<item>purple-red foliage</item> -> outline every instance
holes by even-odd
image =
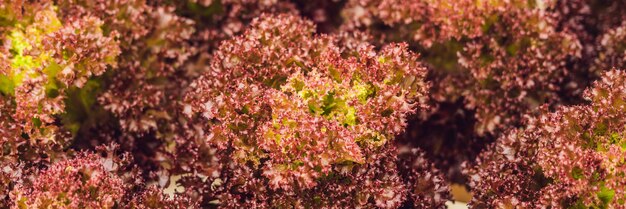
[[[15,202],[15,206],[19,208],[111,208],[120,203],[120,201],[128,188],[124,183],[122,179],[111,172],[114,166],[113,161],[101,158],[97,155],[93,154],[81,154],[74,159],[54,163],[51,167],[40,172],[34,176],[32,185],[17,185],[12,193],[12,198]]]
[[[624,106],[625,73],[609,68],[626,68],[626,24],[623,0],[511,0],[507,1],[475,0],[289,0],[111,0],[0,0],[0,208],[271,208],[442,208],[449,198],[447,182],[466,183],[474,191],[473,207],[578,207],[621,208],[624,204]]]
[[[13,207],[18,208],[136,208],[140,209],[147,208],[198,208],[197,203],[192,201],[187,197],[177,195],[170,197],[164,194],[162,190],[152,186],[142,190],[143,184],[142,179],[137,179],[136,169],[128,170],[128,155],[119,158],[110,151],[106,157],[97,154],[84,152],[68,159],[53,163],[50,167],[39,171],[27,181],[17,184],[11,194],[13,202]]]
[[[476,166],[467,170],[474,196],[471,204],[476,207],[578,207],[600,207],[619,208],[624,207],[626,182],[622,176],[626,175],[624,129],[626,122],[625,108],[626,72],[619,70],[612,70],[605,73],[601,79],[585,92],[585,96],[591,103],[577,106],[562,107],[554,112],[530,118],[527,126],[522,129],[514,129],[501,138],[479,157]]]
[[[189,104],[183,111],[190,116],[198,114],[205,118],[207,143],[215,145],[226,162],[218,176],[209,176],[220,192],[217,201],[228,206],[268,207],[282,205],[302,205],[332,207],[355,207],[359,206],[398,207],[403,203],[408,192],[396,168],[396,158],[376,157],[388,153],[383,147],[391,146],[394,136],[402,132],[406,124],[406,115],[425,109],[425,97],[428,86],[423,80],[425,72],[417,60],[417,56],[407,50],[404,44],[392,44],[377,52],[372,46],[344,34],[340,36],[314,35],[315,28],[312,23],[292,15],[265,15],[252,23],[249,30],[242,35],[222,44],[215,54],[209,70],[190,86],[194,89],[185,97]],[[330,197],[316,194],[320,189],[334,191]],[[442,204],[443,197],[441,193],[433,204]],[[281,196],[285,202],[270,201]],[[414,198],[417,205],[426,200]],[[416,173],[414,178],[422,178],[423,173]],[[352,179],[347,183],[337,179]],[[233,201],[242,198],[246,201]]]

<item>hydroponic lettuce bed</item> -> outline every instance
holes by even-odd
[[[453,201],[469,202],[469,208],[626,208],[626,71],[626,0],[317,0],[190,0],[186,1],[98,0],[0,0],[0,208],[453,208]]]

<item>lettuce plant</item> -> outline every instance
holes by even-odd
[[[512,130],[483,152],[478,159],[477,166],[467,169],[470,180],[470,185],[475,193],[472,205],[476,207],[548,207],[571,208],[611,208],[623,206],[626,197],[624,191],[624,150],[625,146],[623,133],[625,125],[624,108],[626,74],[620,70],[610,70],[584,94],[591,104],[563,107],[555,111],[536,117],[530,117],[527,127]]]
[[[397,172],[398,166],[394,157],[383,157],[385,153],[392,152],[393,138],[405,128],[407,115],[424,109],[428,85],[424,80],[425,70],[417,60],[418,56],[408,51],[404,44],[387,45],[377,52],[372,46],[346,34],[335,36],[315,36],[313,23],[291,15],[266,15],[254,21],[243,35],[225,42],[218,48],[208,71],[190,85],[192,89],[186,96],[187,105],[183,111],[190,116],[201,115],[204,119],[207,143],[213,144],[230,162],[222,167],[222,174],[208,178],[222,186],[218,200],[233,207],[242,205],[269,207],[282,205],[331,206],[359,207],[368,205],[380,207],[398,207],[404,202],[408,192],[405,183],[413,184],[416,180],[407,181]],[[316,191],[333,190],[331,196],[320,196]],[[437,196],[427,196],[424,200],[417,198],[414,203],[419,204]],[[418,179],[426,173],[417,173],[410,178]],[[284,202],[270,200],[281,196]],[[366,176],[381,176],[375,180]],[[433,201],[434,205],[440,205],[442,201]],[[346,182],[339,179],[354,179]]]

